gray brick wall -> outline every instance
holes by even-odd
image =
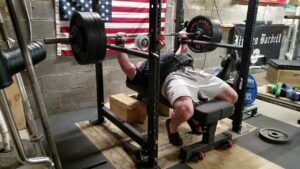
[[[35,67],[36,73],[38,77],[49,115],[96,105],[95,70],[94,65],[81,66],[77,64],[73,57],[58,57],[56,54],[56,45],[46,45],[47,55],[47,59]],[[43,41],[43,37],[51,37],[55,36],[54,5],[52,0],[27,0],[28,7],[33,31],[33,40]],[[114,56],[108,56],[104,63],[104,85],[105,99],[107,100],[109,95],[121,92],[132,93],[132,91],[125,86],[125,76],[122,72]],[[217,4],[222,21],[227,24],[236,23],[240,23],[245,20],[247,7],[246,5],[237,4],[232,0],[217,0]],[[186,0],[184,5],[185,11],[185,19],[189,20],[193,17],[200,14],[211,16],[217,19],[217,13],[212,0]],[[282,21],[284,10],[282,6],[271,6],[267,8],[264,6],[259,6],[258,19],[262,20],[265,12],[265,18],[273,20],[276,23],[281,23]],[[210,71],[219,66],[221,60],[218,56],[226,54],[226,50],[222,49],[216,49],[215,51],[207,53],[204,69]],[[168,0],[166,19],[166,33],[173,33],[173,21],[174,17],[173,10],[175,6],[175,1]],[[10,36],[14,38],[13,30],[10,19],[7,13],[7,9],[4,1],[0,1],[0,10],[4,12],[5,22],[9,30]],[[33,109],[36,113],[36,107],[26,74],[22,73]],[[201,68],[205,59],[205,54],[199,54],[191,53],[195,58],[196,66]],[[24,28],[24,34],[28,35],[26,27],[26,21],[24,12],[23,12],[18,4],[19,12],[20,19]],[[163,51],[171,51],[173,42],[171,37],[166,37],[167,48]],[[228,30],[224,30],[223,42],[227,41]],[[137,62],[140,58],[132,58],[132,62]],[[19,5],[20,1],[15,0]]]

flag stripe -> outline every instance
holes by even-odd
[[[147,33],[149,32],[149,28],[134,29],[128,28],[121,29],[119,28],[115,28],[117,29],[109,28],[111,29],[106,29],[106,33],[109,34],[114,34],[118,32],[125,32],[129,34],[133,34],[137,33],[135,34]],[[60,29],[62,33],[69,33],[69,27],[61,27]],[[166,29],[163,27],[161,28],[162,32]]]
[[[114,6],[113,8],[112,6],[112,11],[127,12],[142,13],[149,13],[149,8],[136,8],[128,7],[130,8],[126,7],[120,7]],[[164,8],[163,7],[162,12],[166,12],[166,8]]]
[[[117,23],[149,23],[149,18],[112,18],[112,22]],[[165,22],[165,18],[161,18],[161,22]]]
[[[112,12],[112,17],[115,18],[115,17],[120,18],[149,18],[149,13],[140,13],[130,12],[132,13],[124,12]],[[165,18],[165,13],[162,13],[161,18]]]
[[[122,7],[143,8],[149,8],[150,3],[149,5],[149,3],[144,1],[145,2],[141,2],[127,1],[119,1],[113,0],[112,2],[112,6]],[[162,10],[164,8],[166,8],[166,3],[162,3],[161,6]]]
[[[114,35],[118,32],[125,32],[128,34],[149,34],[149,0],[100,0],[100,14],[105,21],[105,30],[108,35]],[[67,37],[69,33],[69,22],[68,18],[70,18],[72,14],[75,10],[80,11],[91,11],[91,5],[90,0],[55,0],[56,10],[56,19],[57,37]],[[71,45],[67,43],[62,44],[57,44],[57,50],[58,54],[62,56],[72,55]],[[165,16],[167,4],[166,5],[166,0],[162,0],[161,26],[162,34],[164,34],[165,28]],[[135,48],[134,42],[134,38],[128,38],[126,42],[126,47],[131,48]],[[108,39],[108,44],[114,44],[114,39]],[[116,53],[112,50],[108,50],[107,53],[110,54]]]

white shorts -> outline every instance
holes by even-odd
[[[174,101],[179,97],[183,96],[187,96],[191,97],[194,102],[200,102],[198,97],[205,99],[212,99],[221,93],[226,89],[230,87],[228,84],[219,78],[198,69],[190,67],[184,67],[168,75],[162,85],[162,95],[169,100],[170,104],[173,105]]]

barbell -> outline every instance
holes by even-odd
[[[148,58],[149,54],[145,52],[121,47],[107,43],[107,38],[115,38],[115,35],[109,36],[106,35],[104,22],[101,18],[99,14],[95,12],[74,12],[71,18],[70,23],[70,32],[69,37],[63,38],[45,38],[44,40],[45,44],[62,43],[70,43],[75,58],[78,63],[83,65],[95,63],[103,61],[105,58],[107,49],[110,49],[134,55],[145,58]],[[187,27],[187,32],[190,40],[185,41],[188,45],[191,50],[197,53],[211,51],[218,47],[234,48],[235,49],[240,47],[232,45],[219,43],[222,38],[222,33],[221,26],[219,22],[208,17],[201,16],[197,16],[190,21]],[[135,42],[138,48],[137,44],[141,44],[140,49],[145,49],[149,43],[149,38],[145,40],[140,42]],[[172,33],[174,34],[162,35],[165,36],[177,36],[179,33]],[[137,41],[137,35],[132,35],[130,34],[126,37],[136,37],[135,41]],[[147,37],[149,36],[144,34],[143,37]]]

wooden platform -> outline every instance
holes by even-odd
[[[4,89],[8,100],[8,103],[9,105],[18,130],[26,129],[26,122],[23,105],[21,95],[20,97],[20,92],[19,87],[16,81],[16,77],[14,75],[13,78],[12,78],[14,82],[8,87]]]
[[[76,123],[79,128],[91,141],[104,154],[114,167],[121,169],[135,168],[135,164],[128,154],[123,149],[121,145],[122,141],[130,141],[131,139],[124,133],[108,120],[103,125],[97,126],[91,126],[89,122],[87,121]],[[233,149],[229,150],[215,150],[207,153],[205,161],[194,163],[192,162],[188,164],[194,168],[238,168],[246,162],[248,168],[281,168],[272,163],[240,147],[235,145]],[[178,158],[179,148],[171,145],[168,141],[165,125],[165,121],[166,117],[160,117],[159,124],[159,164],[161,168],[168,168],[180,162]],[[201,136],[189,134],[190,129],[187,124],[182,124],[179,129],[185,145],[191,144],[201,140]],[[227,131],[231,128],[231,120],[225,119],[220,121],[217,128],[217,134],[222,132]],[[244,134],[246,134],[256,129],[255,127],[243,122]],[[145,134],[146,124],[134,126],[139,130]],[[229,131],[233,134],[233,138],[237,138],[241,135]]]
[[[258,94],[257,98],[268,102],[288,108],[298,111],[300,111],[300,102],[298,101],[292,101],[289,99],[284,97],[280,97],[276,98],[273,94],[267,92],[266,85],[258,87]]]

